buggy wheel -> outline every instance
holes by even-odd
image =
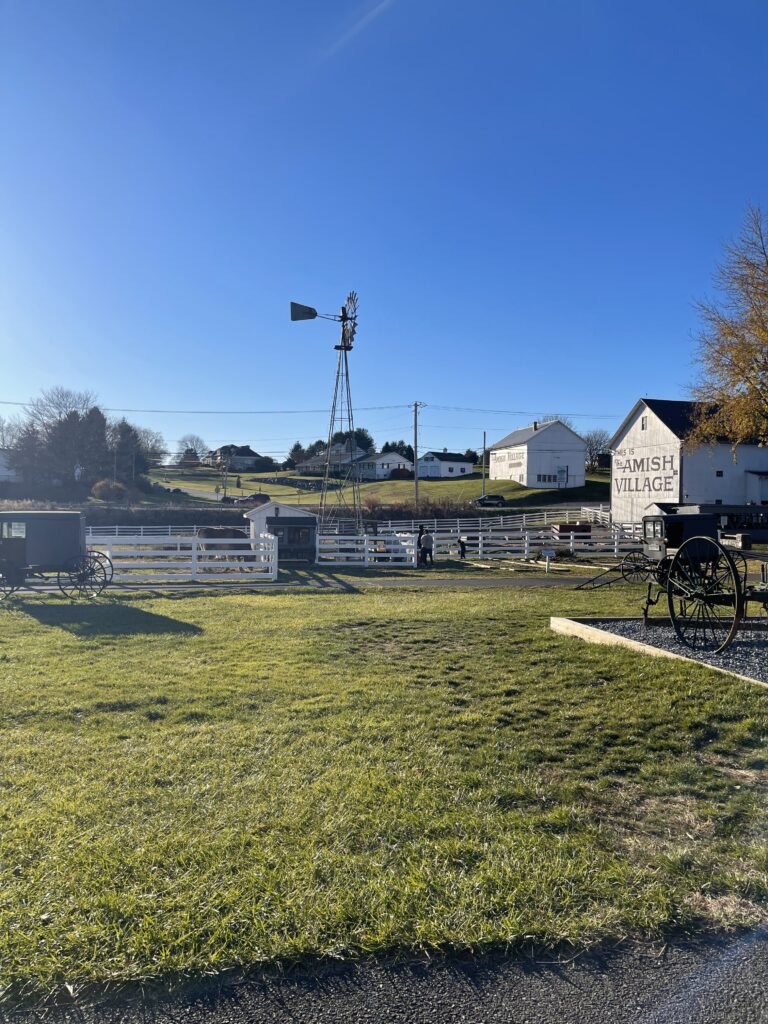
[[[71,598],[91,598],[97,596],[107,585],[107,572],[102,562],[90,553],[86,554],[72,560],[66,567],[59,571],[57,579],[59,588],[64,595]]]
[[[683,543],[672,560],[668,573],[667,590],[669,614],[678,639],[687,646],[699,651],[718,653],[728,648],[736,633],[743,613],[743,589],[740,576],[730,554],[710,537],[693,537]]]
[[[106,585],[111,584],[113,578],[114,572],[113,564],[109,556],[98,550],[93,549],[89,549],[87,555],[95,559],[104,566],[106,577]]]
[[[632,551],[625,555],[620,564],[620,570],[624,580],[634,583],[647,581],[651,574],[651,569],[647,557],[641,551]]]
[[[9,596],[20,586],[20,582],[18,578],[18,572],[13,565],[5,561],[0,561],[0,600]]]

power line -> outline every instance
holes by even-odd
[[[104,412],[181,415],[287,415],[328,414],[328,408],[316,409],[251,410],[241,410],[169,409],[151,409],[108,407],[97,406]],[[411,408],[409,404],[396,404],[365,407],[357,407],[362,411],[374,411]],[[30,406],[32,402],[24,402],[4,400],[0,400],[0,405],[5,405],[25,408]]]

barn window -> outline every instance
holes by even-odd
[[[722,478],[723,476],[723,471],[721,470],[717,470],[716,473],[716,477]]]
[[[643,431],[647,429],[647,416],[642,416],[641,421],[641,430],[644,430]]]

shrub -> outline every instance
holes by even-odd
[[[414,480],[414,471],[403,468],[396,468],[391,470],[389,477],[390,480]]]
[[[120,500],[125,498],[127,491],[125,485],[118,481],[113,481],[109,479],[103,479],[96,482],[91,489],[91,494],[95,497],[101,500]]]

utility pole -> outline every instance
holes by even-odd
[[[419,487],[418,464],[418,413],[420,408],[425,406],[426,403],[416,401],[413,403],[414,417],[414,438],[413,443],[414,465],[414,496],[415,512],[418,513],[419,501]]]
[[[482,495],[484,498],[486,491],[486,431],[483,431],[483,441],[482,464]]]

